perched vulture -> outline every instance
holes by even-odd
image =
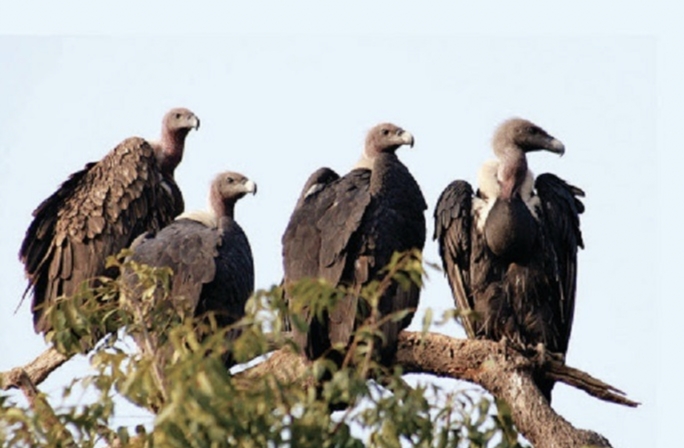
[[[161,229],[182,212],[184,207],[182,195],[174,179],[174,171],[182,159],[186,135],[190,130],[199,128],[200,120],[190,111],[182,107],[168,111],[163,119],[160,141],[150,142],[138,137],[128,138],[115,147],[101,161],[87,164],[83,170],[74,173],[49,197],[41,203],[33,213],[34,218],[27,231],[19,252],[19,258],[24,263],[28,284],[26,292],[32,291],[32,307],[35,331],[45,333],[52,328],[44,317],[44,307],[54,302],[57,297],[73,295],[82,283],[97,276],[117,274],[104,269],[106,258],[129,246],[135,237],[146,231]]]
[[[485,163],[479,173],[477,194],[466,181],[455,180],[442,192],[435,210],[435,238],[438,242],[440,255],[457,307],[464,313],[461,318],[468,337],[509,341],[521,350],[545,350],[564,356],[568,347],[574,311],[578,247],[583,247],[578,217],[585,209],[578,197],[584,197],[584,192],[552,174],[543,174],[534,179],[527,166],[526,153],[542,149],[563,155],[565,146],[536,125],[526,120],[515,118],[504,122],[496,131],[493,140],[493,149],[497,159]],[[550,402],[553,382],[538,377],[537,385]]]
[[[410,133],[392,124],[384,123],[376,126],[369,131],[361,159],[354,169],[341,178],[330,169],[323,168],[314,173],[306,183],[282,239],[286,298],[291,301],[289,285],[305,278],[323,278],[333,285],[345,285],[355,292],[371,281],[384,277],[381,271],[390,261],[393,253],[423,248],[426,230],[424,212],[427,207],[420,188],[406,167],[396,156],[396,150],[403,145],[413,146],[414,140]],[[348,344],[357,323],[365,318],[363,311],[366,307],[359,303],[357,295],[352,294],[339,301],[334,309],[320,319],[305,308],[300,316],[310,326],[307,335],[294,329],[294,340],[308,358],[312,360],[331,353],[331,346]],[[418,306],[420,287],[413,284],[407,291],[393,281],[380,299],[379,310],[382,316]],[[381,363],[389,363],[395,355],[398,333],[409,324],[413,316],[413,311],[397,323],[389,319],[380,328],[386,341],[378,351]]]
[[[256,184],[242,175],[234,172],[225,172],[216,176],[211,185],[209,197],[211,212],[192,212],[181,215],[173,222],[158,232],[148,232],[139,236],[132,244],[133,253],[131,259],[139,263],[157,267],[169,267],[173,272],[170,295],[175,300],[183,300],[185,309],[193,310],[197,317],[213,311],[218,326],[223,328],[231,325],[244,316],[246,303],[254,289],[254,271],[252,254],[248,240],[240,225],[234,220],[234,210],[236,202],[248,193],[256,194]],[[125,272],[128,283],[136,278]],[[228,365],[232,364],[232,359],[229,355],[224,359]],[[229,337],[238,337],[238,331],[232,331]]]

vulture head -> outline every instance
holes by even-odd
[[[565,148],[562,142],[550,135],[540,127],[527,120],[519,118],[512,118],[502,123],[495,132],[493,140],[493,146],[495,154],[500,157],[504,155],[507,151],[516,150],[521,151],[524,153],[535,151],[544,150],[562,155],[564,154]]]
[[[166,176],[173,177],[175,169],[182,160],[184,148],[185,139],[190,130],[199,128],[200,122],[199,118],[192,112],[185,108],[174,108],[167,112],[164,117],[162,123],[162,133],[160,141],[151,143],[162,172]]]
[[[377,155],[381,153],[394,153],[401,145],[410,145],[412,148],[414,144],[414,137],[410,133],[395,125],[390,123],[382,123],[372,128],[368,133],[366,138],[364,154],[367,158],[372,159]]]
[[[191,129],[199,129],[200,125],[200,120],[193,112],[185,108],[174,108],[166,113],[163,119],[163,129],[186,136]]]
[[[210,190],[210,203],[213,211],[217,217],[233,217],[234,207],[236,202],[248,193],[256,194],[257,190],[257,185],[242,174],[234,172],[224,172],[217,175],[212,182]]]

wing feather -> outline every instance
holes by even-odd
[[[338,285],[344,272],[353,236],[358,229],[365,211],[371,199],[369,191],[370,179],[370,171],[365,169],[357,169],[340,178],[318,184],[315,193],[306,195],[311,189],[310,183],[315,174],[307,181],[299,201],[291,217],[282,239],[283,247],[284,281],[287,296],[287,286],[304,278],[323,278],[334,285]],[[303,310],[302,318],[311,325],[308,335],[295,331],[294,340],[311,358],[316,358],[329,348],[331,335],[342,335],[349,334],[354,324],[355,313],[343,313],[349,304],[342,303],[338,310],[333,310],[333,322],[314,320],[307,310]],[[332,324],[335,329],[325,328]]]
[[[232,325],[244,316],[246,303],[254,290],[254,267],[250,245],[241,227],[234,220],[220,228],[207,226],[203,223],[192,219],[183,218],[175,221],[154,235],[150,233],[139,236],[132,245],[134,261],[157,267],[169,267],[173,272],[171,283],[170,296],[175,306],[186,310],[198,318],[208,313],[213,313],[219,328],[224,328]],[[131,271],[124,275],[134,298],[138,296],[136,288],[138,284],[137,279]],[[228,368],[235,364],[231,353],[226,353],[223,359]],[[240,335],[240,329],[231,329],[226,336],[232,340]],[[146,346],[139,339],[139,344],[144,351]],[[162,351],[162,361],[166,352]]]
[[[105,259],[129,245],[135,237],[147,230],[159,230],[183,210],[183,202],[180,192],[173,179],[162,179],[151,144],[140,138],[134,137],[125,140],[98,162],[89,164],[82,170],[71,175],[57,191],[40,204],[33,214],[34,219],[27,231],[19,253],[20,260],[24,263],[29,284],[26,291],[32,291],[35,329],[42,332],[49,330],[49,326],[43,319],[42,305],[51,303],[59,296],[73,294],[82,282],[105,273]],[[164,189],[164,182],[170,189]]]
[[[367,281],[382,278],[386,268],[395,253],[402,253],[417,249],[422,252],[425,243],[426,233],[425,212],[427,205],[418,184],[405,165],[400,162],[396,155],[386,155],[375,162],[371,184],[372,200],[364,217],[360,230],[361,245],[357,255],[353,255],[355,259],[354,281],[358,288],[362,287]],[[419,302],[421,286],[413,283],[405,289],[394,279],[381,296],[378,309],[383,318],[406,310],[410,310],[402,320],[387,319],[380,327],[384,340],[379,349],[381,362],[388,363],[395,357],[399,332],[411,324]],[[359,319],[367,318],[364,307],[359,307]]]
[[[151,232],[138,237],[131,246],[134,252],[131,258],[137,262],[156,267],[169,267],[173,272],[171,283],[171,296],[179,303],[184,303],[189,310],[194,310],[198,305],[203,285],[212,281],[215,277],[216,267],[214,260],[218,253],[218,248],[220,241],[220,236],[218,232],[212,230],[197,222],[183,219],[174,222],[155,234]]]
[[[580,189],[549,173],[545,173],[537,177],[535,185],[541,204],[544,220],[544,227],[556,255],[557,263],[557,272],[562,290],[562,295],[558,315],[560,319],[559,330],[563,344],[562,351],[565,352],[570,337],[574,313],[576,289],[577,265],[577,256],[578,248],[584,248],[580,226],[580,214],[584,212],[584,206],[579,198],[584,196],[584,192]]]
[[[462,312],[471,312],[474,308],[474,302],[472,294],[470,274],[472,213],[472,206],[473,190],[469,183],[458,180],[449,184],[441,194],[436,206],[434,214],[435,222],[435,230],[433,238],[438,241],[440,257],[454,297],[457,308]],[[474,322],[466,315],[462,315],[461,320],[469,338],[475,338]]]

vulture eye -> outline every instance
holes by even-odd
[[[384,134],[382,135],[386,135],[385,136],[389,134],[389,130],[385,129],[383,129],[382,133]]]
[[[541,131],[540,129],[536,127],[531,127],[528,132],[532,135],[537,135],[541,133]]]
[[[175,117],[176,119],[180,119],[181,118],[181,114],[180,113],[176,113]]]
[[[234,183],[234,179],[232,178],[228,178],[226,179],[229,184],[230,184]]]

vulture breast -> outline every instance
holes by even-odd
[[[502,259],[511,261],[522,262],[528,260],[537,246],[538,226],[528,207],[521,199],[516,197],[510,200],[497,199],[487,215],[484,229],[487,245],[494,254]]]

